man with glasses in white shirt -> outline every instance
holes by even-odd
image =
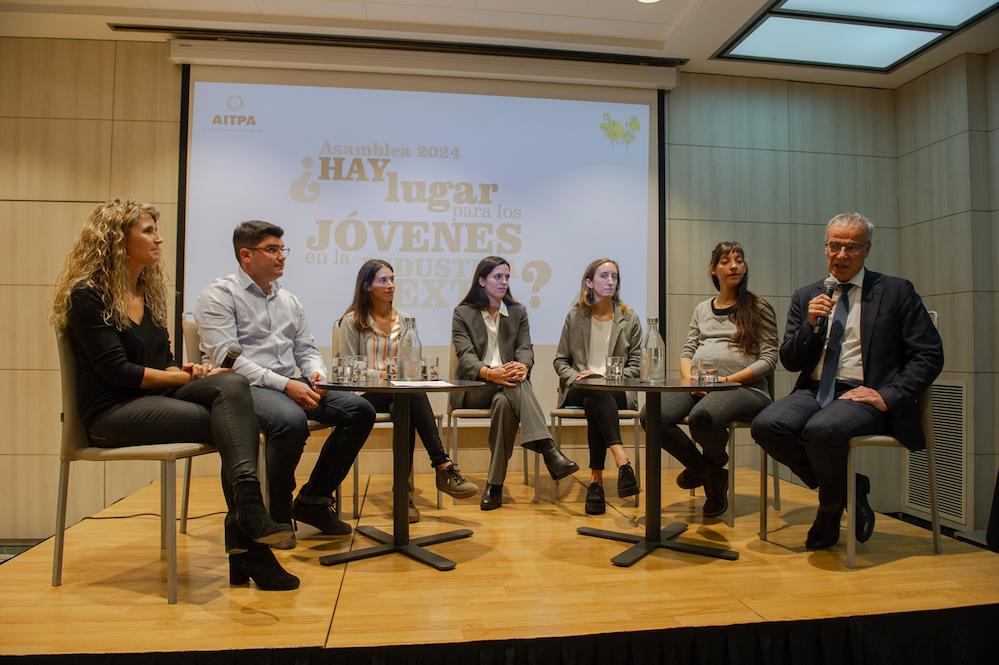
[[[202,292],[195,314],[204,351],[215,365],[221,364],[233,342],[243,347],[232,368],[249,379],[255,410],[261,429],[267,434],[267,465],[271,516],[275,521],[291,523],[292,519],[312,525],[327,535],[349,535],[351,526],[337,518],[332,493],[345,477],[374,424],[375,410],[368,401],[352,393],[323,391],[313,384],[326,380],[326,368],[307,325],[302,304],[296,296],[281,287],[277,279],[283,275],[288,250],[282,241],[283,229],[267,222],[252,219],[239,225],[233,233],[233,246],[239,266],[236,273],[218,279]],[[293,502],[291,497],[296,485],[294,474],[309,435],[308,419],[334,426],[308,479]],[[289,549],[295,545],[294,536],[274,547]]]
[[[835,215],[827,224],[825,250],[830,277],[798,289],[793,295],[780,352],[781,362],[788,371],[800,372],[792,394],[769,405],[752,421],[753,438],[768,454],[787,466],[812,489],[818,488],[819,509],[806,538],[806,549],[826,549],[838,543],[840,520],[844,509],[856,511],[856,538],[863,543],[873,532],[875,516],[866,498],[871,486],[867,476],[857,475],[857,506],[845,506],[848,441],[856,435],[892,434],[912,451],[926,447],[916,402],[943,368],[943,344],[921,300],[910,281],[865,269],[865,262],[870,251],[874,227],[870,220],[856,212]]]

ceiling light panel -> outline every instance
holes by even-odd
[[[938,26],[957,27],[976,16],[993,8],[999,3],[986,0],[786,0],[776,8],[781,11],[801,12],[862,19]]]
[[[858,68],[885,69],[945,34],[939,31],[907,29],[827,21],[781,17],[770,15],[731,50],[730,55],[734,57],[774,60],[801,63],[811,63]]]

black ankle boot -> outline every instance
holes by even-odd
[[[236,521],[239,527],[250,540],[267,544],[277,543],[285,540],[295,533],[289,524],[281,524],[271,519],[264,508],[259,483],[255,481],[238,481],[233,487]]]
[[[559,480],[569,476],[576,472],[579,468],[577,464],[562,453],[555,445],[551,439],[529,442],[522,444],[523,447],[536,452],[542,455],[544,462],[553,480]]]
[[[289,573],[283,569],[269,548],[259,546],[241,554],[230,554],[229,559],[229,566],[230,584],[238,586],[247,584],[251,578],[258,588],[262,590],[290,590],[297,589],[300,585],[299,578]]]
[[[236,520],[235,512],[231,511],[226,514],[224,521],[224,534],[225,550],[227,554],[241,554],[246,552],[249,546],[248,539],[239,527]]]
[[[707,464],[704,471],[704,484],[706,499],[702,510],[704,517],[716,517],[728,511],[728,471],[722,466]]]

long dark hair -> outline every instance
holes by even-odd
[[[510,268],[509,262],[501,257],[489,256],[480,261],[473,276],[471,287],[460,303],[482,310],[487,308],[489,304],[489,298],[483,286],[479,284],[479,279],[486,279],[491,272],[501,265],[505,265]],[[509,287],[503,297],[503,302],[509,306],[520,304],[512,297]]]
[[[368,321],[374,305],[369,290],[377,274],[381,269],[386,268],[394,273],[393,267],[386,261],[379,259],[369,259],[359,269],[356,280],[353,301],[344,314],[354,312],[354,320],[353,324],[358,332],[368,332],[372,331]]]
[[[717,244],[711,253],[710,266],[716,268],[724,256],[735,253],[742,258],[746,268],[743,278],[736,288],[736,303],[728,318],[736,324],[736,331],[730,340],[730,344],[749,356],[759,356],[765,323],[774,326],[776,319],[774,311],[768,302],[749,291],[749,268],[742,245],[734,241],[722,241]],[[717,275],[712,274],[711,279],[716,289],[720,291],[720,282]]]

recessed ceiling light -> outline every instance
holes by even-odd
[[[978,15],[989,10],[999,3],[989,0],[881,0],[874,2],[867,0],[786,0],[778,6],[780,11],[796,12],[926,25],[956,27]]]
[[[769,16],[729,52],[736,57],[784,61],[798,63],[815,63],[852,67],[884,69],[943,35],[940,31],[907,29],[816,20]]]

